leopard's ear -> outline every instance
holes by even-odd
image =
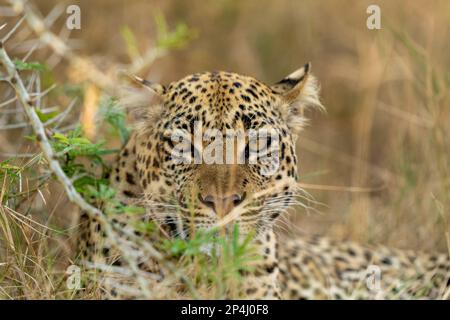
[[[163,85],[146,80],[137,76],[134,76],[133,79],[140,84],[157,95],[162,96],[166,93],[166,89]]]
[[[130,77],[142,87],[136,89],[136,86],[128,86],[130,85],[121,86],[118,93],[120,105],[124,108],[130,116],[130,121],[136,125],[147,127],[151,124],[152,125],[159,120],[165,108],[163,108],[166,90],[165,86],[134,76]]]
[[[324,110],[324,108],[319,98],[319,93],[320,89],[316,78],[310,73],[311,69],[311,63],[307,63],[301,68],[295,71],[271,87],[274,92],[280,96],[281,104],[281,114],[288,125],[294,132],[301,130],[306,120],[303,115],[305,108],[312,107]]]

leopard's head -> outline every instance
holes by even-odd
[[[274,221],[291,205],[297,202],[297,162],[295,142],[304,121],[303,112],[306,107],[322,107],[318,95],[318,84],[310,72],[309,63],[270,87],[252,77],[226,72],[207,72],[190,75],[167,86],[141,81],[158,96],[161,102],[156,106],[148,107],[149,112],[136,131],[136,157],[140,183],[149,207],[153,206],[152,213],[157,221],[173,226],[177,233],[187,235],[193,230],[223,227],[226,231],[229,226],[237,222],[244,234],[254,230],[258,232],[273,225]]]

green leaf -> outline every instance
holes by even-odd
[[[144,214],[146,212],[145,208],[136,206],[124,206],[123,208],[123,212],[126,214],[134,215],[137,214]]]
[[[136,59],[140,57],[140,55],[135,35],[132,31],[128,26],[125,26],[121,28],[120,32],[122,36],[122,37],[126,43],[127,47],[127,51],[130,59],[132,60]]]
[[[168,28],[166,20],[164,16],[161,12],[157,12],[154,16],[155,21],[158,33],[158,39],[156,45],[158,48],[165,49],[175,49],[184,47],[187,43],[196,38],[198,34],[197,30],[189,28],[186,24],[182,23],[178,23],[174,31],[168,31]]]
[[[155,232],[157,229],[156,225],[152,222],[150,222],[138,221],[135,225],[135,229],[140,232],[144,234],[149,235]]]
[[[100,156],[115,153],[118,151],[114,149],[104,149],[101,147],[105,144],[102,142],[97,143],[93,143],[88,139],[81,136],[81,130],[75,130],[66,136],[56,132],[53,136],[53,140],[52,145],[56,152],[60,154],[65,154],[71,159],[82,156],[88,157],[90,159],[98,162],[102,164],[103,162]]]
[[[21,60],[17,59],[16,58],[13,62],[15,65],[16,69],[17,69],[20,71],[28,70],[39,71],[43,71],[45,70],[45,66],[43,64],[36,62],[25,62]]]
[[[9,160],[5,160],[5,161],[0,162],[0,177],[1,177],[6,174],[7,175],[15,177],[17,177],[20,172],[22,169],[22,168],[18,166],[12,165],[9,162]]]
[[[68,138],[62,134],[58,133],[54,133],[53,138],[62,142],[67,142],[68,140]]]
[[[57,111],[55,111],[47,113],[43,113],[40,109],[36,109],[37,114],[41,122],[46,122],[51,119],[58,115],[60,113]]]
[[[111,127],[118,134],[122,144],[124,144],[129,140],[130,130],[126,126],[126,115],[124,111],[119,107],[117,100],[111,97],[104,97],[100,103],[100,112],[102,117]]]

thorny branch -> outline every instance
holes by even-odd
[[[13,6],[14,11],[19,15],[23,14],[26,21],[30,27],[39,37],[40,41],[48,46],[53,50],[55,54],[63,58],[71,64],[77,67],[77,69],[82,70],[86,77],[93,83],[105,91],[111,93],[116,89],[116,84],[110,77],[96,67],[90,60],[75,53],[61,38],[50,31],[46,25],[46,21],[39,16],[24,0],[10,0]],[[120,74],[134,74],[138,73],[146,67],[152,64],[157,59],[165,54],[165,50],[158,48],[149,48],[144,54],[142,58],[133,61],[127,70],[121,70]]]

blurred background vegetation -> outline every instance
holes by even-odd
[[[97,67],[107,73],[110,67],[128,64],[148,47],[161,47],[164,52],[155,62],[139,71],[139,75],[153,81],[168,83],[191,73],[207,70],[227,70],[253,76],[269,84],[279,80],[308,61],[312,62],[312,70],[321,83],[323,103],[328,114],[312,113],[307,116],[312,120],[298,140],[299,167],[304,188],[319,202],[309,213],[299,209],[288,217],[293,223],[282,231],[291,234],[319,234],[341,239],[349,239],[368,244],[382,244],[406,249],[447,251],[450,245],[450,90],[450,54],[447,49],[450,36],[450,4],[447,0],[389,1],[376,1],[381,8],[382,30],[367,30],[367,7],[375,1],[305,0],[193,1],[74,0],[67,4],[78,4],[81,9],[81,30],[73,30],[68,43],[80,55],[90,57]],[[42,191],[47,203],[41,203],[39,209],[42,214],[53,214],[70,226],[70,211],[61,199],[62,189],[50,183]],[[7,154],[28,151],[16,140],[29,132],[24,128],[13,131],[0,131],[0,161],[5,160]],[[84,81],[74,68],[63,62],[56,65],[43,81],[64,83],[67,87]],[[45,16],[58,1],[40,0],[33,3]],[[89,84],[76,88],[82,91],[84,110],[89,104]],[[55,23],[54,31],[64,29],[64,14]],[[105,132],[94,127],[93,136],[105,136]],[[120,146],[120,135],[107,145]],[[93,120],[84,112],[79,120],[88,122]],[[48,58],[48,52],[41,57]]]

